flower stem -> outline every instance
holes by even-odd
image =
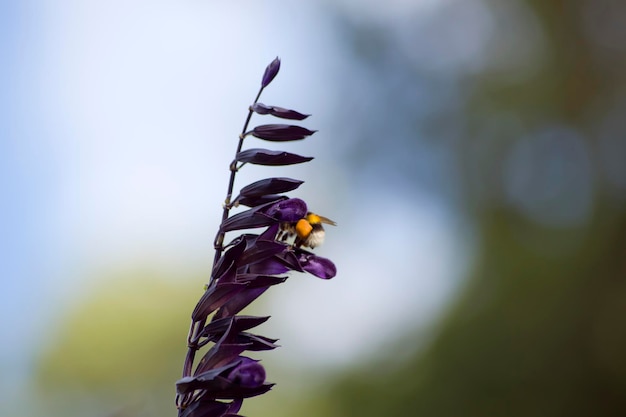
[[[192,322],[187,339],[188,349],[183,368],[183,378],[192,375],[192,368],[196,351],[201,347],[198,342],[200,339],[200,334],[207,320],[198,321]],[[241,151],[246,132],[253,113],[251,105],[242,130],[240,135],[235,157],[230,166],[231,173],[228,185],[227,194],[224,202],[222,218],[222,222],[228,219],[236,174],[237,171],[236,156]],[[220,258],[224,249],[223,242],[224,242],[225,232],[219,230],[214,242],[215,254],[213,266],[215,266]],[[190,396],[186,395],[179,401],[181,406],[187,404],[190,400]],[[254,101],[253,105],[257,103],[264,88],[265,87],[261,87]],[[215,279],[212,274],[209,284],[210,286]]]
[[[236,160],[235,158],[229,167],[231,172],[226,197],[223,206],[222,222],[228,219],[231,206],[231,201],[234,187],[235,177],[238,170]],[[215,253],[213,265],[216,265],[221,256],[224,249],[223,243],[224,243],[225,232],[219,230],[214,242]],[[252,106],[251,105],[241,133],[239,136],[239,140],[235,156],[236,157],[241,151],[246,132],[253,113]],[[264,88],[263,85],[259,90],[255,99],[253,105],[257,103]],[[215,279],[211,276],[211,282]]]

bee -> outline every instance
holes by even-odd
[[[291,222],[281,223],[279,232],[276,239],[284,242],[295,236],[294,245],[297,249],[302,246],[311,248],[312,249],[322,244],[325,236],[325,231],[322,224],[327,224],[336,226],[335,222],[327,218],[308,211],[305,217],[295,222]]]

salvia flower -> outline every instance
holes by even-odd
[[[265,393],[274,385],[266,382],[266,371],[259,361],[243,354],[249,352],[275,349],[277,340],[253,333],[249,331],[270,318],[242,315],[241,311],[271,287],[285,282],[289,271],[305,272],[322,279],[330,279],[336,275],[336,267],[331,261],[305,249],[317,247],[325,237],[322,223],[334,225],[333,221],[310,212],[306,202],[297,198],[290,198],[284,194],[301,186],[304,181],[283,177],[265,178],[240,188],[238,195],[233,198],[235,175],[245,164],[272,166],[292,165],[308,162],[314,158],[282,151],[257,148],[242,149],[243,141],[249,136],[273,142],[279,142],[305,139],[316,132],[300,126],[281,124],[264,124],[248,130],[248,124],[253,113],[294,120],[302,120],[309,116],[294,110],[257,103],[261,92],[276,76],[280,68],[280,61],[277,57],[266,69],[262,79],[261,89],[252,105],[240,136],[235,158],[230,165],[231,172],[222,219],[214,244],[216,250],[210,280],[191,315],[192,322],[187,341],[188,349],[183,368],[183,377],[176,382],[178,417],[236,417],[244,399]],[[226,244],[226,234],[238,231],[248,231],[236,236]],[[240,206],[248,207],[233,215],[229,211]],[[195,357],[202,350],[206,350],[198,362]],[[259,233],[248,233],[258,228]]]

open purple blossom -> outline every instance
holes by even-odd
[[[273,142],[279,142],[305,139],[316,132],[300,126],[281,124],[264,124],[248,130],[248,124],[253,113],[294,120],[303,120],[309,115],[277,106],[267,106],[258,102],[261,93],[277,75],[280,68],[280,61],[277,57],[265,70],[259,92],[252,105],[240,136],[234,161],[230,164],[231,173],[221,223],[214,242],[215,254],[210,280],[191,315],[192,322],[187,341],[188,349],[183,368],[183,376],[176,382],[178,417],[236,417],[244,399],[265,393],[274,385],[266,382],[266,371],[259,361],[247,356],[243,353],[275,349],[277,340],[253,333],[249,331],[270,318],[241,315],[242,310],[273,286],[285,282],[289,271],[303,272],[322,279],[330,279],[336,275],[336,267],[331,261],[303,248],[319,246],[324,236],[322,223],[335,225],[333,221],[310,212],[306,202],[297,198],[290,198],[285,194],[299,187],[304,181],[283,177],[268,177],[242,187],[233,199],[235,175],[245,164],[280,166],[304,163],[314,159],[283,151],[260,148],[242,149],[244,140],[249,136]],[[229,232],[248,231],[233,237],[228,243],[225,238]],[[242,210],[231,216],[230,209],[242,206]],[[202,349],[202,356],[196,360]]]

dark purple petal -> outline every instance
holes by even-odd
[[[294,120],[303,120],[309,117],[311,114],[304,114],[297,111],[276,106],[272,107],[271,115],[281,118],[285,119]]]
[[[251,341],[245,344],[237,343],[227,343],[222,340],[229,338],[236,338],[237,334],[231,335],[227,332],[212,348],[208,350],[199,363],[194,374],[196,376],[204,375],[206,380],[208,374],[217,369],[222,369],[233,364],[236,358],[243,352],[247,350],[252,345]]]
[[[233,316],[238,313],[266,291],[271,286],[279,284],[285,281],[286,277],[243,275],[241,283],[245,284],[246,288],[229,299],[227,303],[223,304],[221,308],[216,312],[213,318],[215,320],[226,317]]]
[[[273,339],[262,336],[256,335],[250,333],[242,332],[237,335],[236,341],[239,343],[244,343],[248,346],[246,350],[251,351],[262,351],[275,349],[279,346],[274,343],[279,339]]]
[[[304,272],[304,270],[300,264],[299,259],[298,261],[298,256],[291,251],[287,251],[282,253],[275,256],[274,258],[291,270],[300,272]]]
[[[236,214],[224,221],[219,229],[224,232],[235,230],[268,226],[276,222],[265,214],[265,210],[274,205],[278,201],[287,197],[277,196],[267,202],[256,206],[251,209]],[[286,187],[291,184],[292,188],[296,182],[302,183],[301,181],[284,178],[269,178],[259,182],[258,188],[252,190],[260,190],[264,185],[265,187],[280,186]],[[234,200],[238,201],[240,197]],[[249,185],[251,188],[254,184]]]
[[[248,348],[250,344],[246,344],[236,343],[237,332],[234,328],[234,320],[231,316],[230,322],[226,330],[222,335],[220,339],[216,341],[214,345],[208,350],[199,363],[194,374],[195,375],[205,374],[213,369],[223,367],[234,363],[233,361],[244,351]]]
[[[235,278],[233,275],[230,279],[224,275],[229,271],[233,272],[233,265],[236,270],[236,261],[246,249],[247,243],[243,237],[239,237],[231,243],[237,242],[229,248],[218,261],[214,267],[212,273],[213,279],[220,279],[221,282],[230,281]]]
[[[233,297],[216,312],[214,316],[217,319],[225,317],[233,316],[238,313],[266,291],[270,287],[262,287],[260,288],[247,289],[238,293],[237,296]]]
[[[269,319],[269,316],[260,317],[252,316],[242,316],[228,317],[216,320],[212,320],[209,324],[205,326],[201,333],[202,337],[217,339],[221,338],[231,325],[234,332],[244,332],[244,331],[255,327],[265,322]]]
[[[287,245],[283,243],[274,241],[261,241],[257,240],[254,245],[253,245],[242,254],[238,261],[238,266],[249,265],[264,260],[282,252],[287,249]]]
[[[323,279],[332,279],[336,274],[336,267],[333,262],[326,258],[320,257],[311,253],[304,251],[298,255],[298,260],[303,269],[313,275]]]
[[[257,240],[260,241],[267,241],[274,242],[279,228],[279,224],[275,223],[267,228],[263,233],[258,236]]]
[[[236,399],[229,404],[229,408],[227,414],[224,415],[224,417],[243,417],[236,414],[240,409],[242,405],[243,401],[242,399]]]
[[[267,215],[281,222],[295,222],[305,217],[307,210],[307,205],[303,200],[296,198],[292,198],[286,200],[280,201],[268,207],[265,211]]]
[[[250,265],[249,270],[250,273],[259,274],[272,275],[276,275],[285,273],[291,270],[281,261],[275,256],[273,257],[254,264]]]
[[[296,164],[310,161],[314,157],[306,157],[295,154],[282,151],[269,150],[267,149],[254,148],[245,150],[237,154],[236,159],[239,162],[270,166],[280,166]]]
[[[286,281],[287,277],[280,277],[269,275],[247,274],[241,274],[237,276],[238,283],[247,283],[250,289],[254,288],[267,287],[275,285],[282,283]]]
[[[265,317],[243,316],[237,316],[233,317],[227,317],[219,319],[213,321],[202,329],[200,336],[205,338],[209,341],[220,344],[219,350],[226,346],[221,340],[227,339],[232,340],[231,346],[245,347],[245,350],[266,350],[273,349],[278,346],[273,344],[278,340],[268,338],[243,331],[261,324],[269,319],[269,316]],[[230,330],[230,335],[226,335]]]
[[[197,369],[194,375],[188,378],[194,378],[206,381],[214,380],[221,374],[227,373],[237,365],[239,356],[245,350],[244,346],[226,344],[222,344],[223,349],[212,349],[214,352],[207,352],[201,361],[200,365],[204,365],[204,369]]]
[[[280,60],[277,56],[266,68],[264,74],[262,78],[262,89],[269,85],[278,73],[280,68]]]
[[[265,350],[270,350],[278,347],[274,343],[279,339],[273,339],[239,330],[236,326],[248,328],[254,327],[266,321],[269,317],[237,316],[233,317],[227,317],[215,320],[203,328],[200,337],[205,337],[208,341],[221,344],[220,346],[210,353],[206,360],[206,364],[212,364],[217,359],[227,359],[227,362],[232,361],[233,357],[246,350],[254,351]],[[218,357],[218,351],[224,350],[224,346],[230,348],[229,356],[223,357]],[[243,324],[236,324],[239,317],[248,317]],[[228,344],[222,341],[227,339],[230,340]],[[240,350],[231,351],[235,347]],[[230,334],[226,335],[227,331]],[[233,352],[236,355],[232,356]]]
[[[254,128],[249,133],[258,138],[270,141],[282,141],[301,140],[311,135],[316,132],[300,126],[281,124],[269,124],[265,125],[261,125]]]
[[[262,103],[256,102],[258,103],[254,103],[251,107],[251,110],[257,113],[257,114],[264,115],[271,114],[273,108],[272,106],[268,106]]]
[[[217,399],[235,399],[248,398],[264,394],[270,390],[275,384],[264,384],[257,387],[243,387],[237,384],[229,382],[226,378],[218,377],[217,379],[224,382],[219,388],[212,391],[208,391],[208,396],[213,396]]]
[[[224,305],[238,293],[244,290],[248,286],[244,283],[224,283],[214,282],[205,292],[200,299],[192,313],[192,320],[197,321],[203,320],[214,311]]]
[[[204,386],[208,386],[211,381],[215,381],[219,376],[222,373],[230,370],[236,366],[237,362],[232,362],[225,366],[216,367],[205,372],[198,373],[197,375],[184,377],[180,379],[176,382],[176,390],[178,394],[184,394],[199,389],[199,384],[204,384]],[[215,385],[220,384],[217,381]]]
[[[302,181],[284,177],[278,177],[276,178],[268,178],[255,182],[244,187],[240,191],[240,197],[254,197],[291,191],[299,187],[304,182]]]
[[[281,200],[287,199],[287,197],[283,195],[272,194],[268,195],[261,196],[245,197],[239,196],[236,201],[237,204],[246,206],[251,207],[255,207],[272,202],[275,202]]]
[[[177,393],[182,395],[200,389],[208,391],[203,395],[203,398],[223,399],[240,398],[256,395],[254,389],[262,386],[265,379],[265,372],[262,366],[258,364],[254,365],[251,359],[239,355],[243,350],[242,346],[228,345],[222,345],[218,343],[203,357],[194,376],[183,377],[176,382]],[[218,363],[213,359],[218,356],[220,357]],[[239,390],[239,395],[234,394]],[[239,368],[240,372],[235,371]]]
[[[189,405],[182,413],[179,417],[211,417],[226,416],[226,413],[230,411],[230,405],[227,403],[219,402],[212,399],[205,399],[201,398]]]
[[[265,370],[262,365],[260,365],[258,360],[254,360],[248,357],[241,356],[241,362],[227,373],[226,378],[230,381],[243,387],[252,388],[262,385],[265,381],[266,375]]]
[[[280,118],[294,120],[303,120],[310,116],[309,114],[305,114],[292,110],[276,106],[268,106],[264,104],[260,103],[256,103],[251,107],[254,112],[258,114],[265,115],[269,114]]]
[[[216,395],[216,398],[225,399],[233,399],[248,398],[256,396],[261,395],[269,391],[276,384],[264,384],[257,387],[243,387],[237,384],[232,383],[219,390],[219,392],[209,393],[209,395]],[[228,381],[228,380],[224,378],[224,381]],[[217,377],[221,379],[223,377]]]
[[[274,339],[246,332],[237,332],[234,338],[234,343],[230,344],[233,346],[238,346],[244,350],[252,351],[271,350],[279,346],[274,343],[279,339]],[[208,342],[216,342],[224,336],[224,328],[212,328],[210,332],[204,331],[210,326],[207,326],[202,332],[200,336],[205,337]],[[228,321],[232,317],[228,317],[217,320],[217,322]]]
[[[222,223],[220,227],[220,232],[226,232],[236,230],[248,229],[269,226],[276,221],[259,211],[255,208],[233,215]]]
[[[176,384],[178,394],[183,394],[198,390],[205,390],[207,399],[236,399],[247,398],[259,395],[269,391],[274,384],[264,384],[254,387],[250,387],[242,386],[229,380],[222,376],[218,376],[210,379],[204,378],[202,374],[201,376],[181,378]]]

